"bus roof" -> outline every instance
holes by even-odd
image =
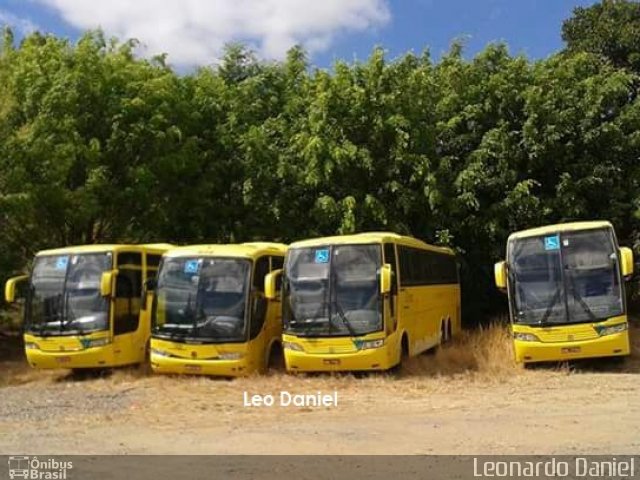
[[[288,247],[286,244],[266,242],[250,242],[241,244],[212,244],[192,245],[173,248],[165,253],[165,257],[207,256],[243,257],[252,258],[266,254],[285,254]]]
[[[324,237],[303,240],[292,243],[289,248],[293,249],[298,248],[321,246],[331,244],[340,244],[344,245],[353,244],[365,244],[391,242],[401,244],[406,246],[440,252],[447,254],[454,255],[454,253],[450,248],[433,246],[415,238],[401,235],[391,232],[364,232],[356,234]]]
[[[70,246],[39,251],[36,256],[56,255],[67,254],[97,253],[106,252],[115,252],[125,250],[144,250],[153,253],[163,253],[173,247],[173,245],[161,243],[155,244],[95,244]]]
[[[514,239],[531,237],[554,233],[560,233],[570,231],[587,230],[591,229],[612,228],[611,222],[605,221],[584,221],[582,222],[578,222],[562,223],[538,227],[512,233],[508,239],[509,241]]]

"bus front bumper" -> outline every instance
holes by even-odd
[[[113,345],[107,345],[105,346],[95,347],[77,351],[61,351],[57,352],[49,351],[43,351],[38,349],[30,348],[25,349],[27,360],[30,366],[37,369],[62,369],[105,368],[123,365],[127,363],[118,363],[123,360],[118,356],[114,350]]]
[[[630,354],[630,346],[628,332],[625,332],[609,335],[591,340],[566,342],[557,342],[549,343],[514,340],[515,354],[517,363],[549,362],[564,361],[591,358],[604,357],[625,356]]]
[[[373,348],[351,353],[332,354],[328,353],[324,354],[313,354],[295,350],[285,349],[284,353],[286,368],[288,372],[326,372],[349,371],[382,371],[387,370],[393,366],[390,361],[386,345],[378,348]]]
[[[154,373],[167,374],[180,374],[199,375],[229,377],[245,376],[253,372],[248,365],[246,358],[242,358],[233,360],[195,360],[186,358],[172,357],[157,354],[152,351],[150,357],[151,367]]]

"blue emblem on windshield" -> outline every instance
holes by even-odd
[[[197,260],[186,260],[184,268],[184,272],[188,274],[197,274],[199,269],[199,261]]]
[[[56,266],[55,268],[60,270],[64,270],[67,268],[69,257],[67,256],[61,256],[56,259]]]
[[[315,251],[315,263],[328,263],[329,261],[329,249],[320,249]]]
[[[545,250],[549,251],[554,250],[558,250],[560,247],[560,242],[559,235],[554,235],[552,236],[548,236],[544,238],[544,242]]]

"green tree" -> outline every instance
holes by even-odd
[[[574,11],[573,16],[564,22],[562,28],[562,37],[567,45],[567,49],[571,52],[583,51],[601,55],[607,58],[617,67],[626,67],[640,73],[640,3],[633,0],[604,0],[589,7],[577,7]]]

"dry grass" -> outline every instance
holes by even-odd
[[[594,371],[640,373],[640,322],[631,322],[632,354],[623,364],[599,360],[569,365],[563,364],[546,365],[533,371],[525,369],[514,362],[513,349],[509,325],[496,322],[487,326],[465,331],[450,344],[406,360],[400,370],[392,373],[376,373],[361,375],[346,374],[296,375],[277,373],[266,376],[254,376],[232,380],[182,376],[151,376],[146,367],[135,367],[119,369],[99,374],[75,375],[65,371],[42,371],[29,368],[24,359],[21,343],[18,338],[0,337],[0,387],[33,383],[53,383],[72,381],[86,381],[99,388],[127,387],[131,385],[156,392],[160,399],[177,395],[182,391],[201,392],[215,390],[218,396],[236,396],[242,391],[276,392],[282,390],[304,393],[336,389],[353,392],[384,388],[397,389],[400,385],[404,391],[418,390],[422,392],[446,389],[453,382],[507,382],[521,375],[548,375],[552,373],[573,373]]]
[[[635,318],[630,321],[630,324],[631,354],[623,366],[624,371],[632,373],[640,373],[640,319]]]
[[[295,374],[277,373],[265,376],[258,375],[230,380],[202,377],[174,376],[144,376],[139,370],[123,369],[99,381],[112,388],[126,388],[132,384],[149,395],[148,406],[131,406],[137,414],[131,421],[140,421],[140,409],[144,411],[143,420],[167,429],[174,423],[192,423],[194,412],[215,408],[217,421],[226,422],[238,416],[249,417],[255,416],[306,415],[318,409],[263,409],[241,408],[244,393],[278,396],[282,390],[294,394],[305,394],[339,392],[341,408],[358,409],[365,405],[376,405],[384,398],[392,398],[396,401],[423,401],[427,394],[445,394],[459,390],[469,383],[507,382],[526,371],[514,363],[508,326],[495,324],[481,329],[466,332],[454,342],[434,352],[409,359],[400,370],[392,373],[352,374]],[[171,412],[171,422],[167,418],[167,412]]]
[[[429,353],[412,358],[404,363],[402,376],[417,377],[427,376],[436,377],[465,375],[486,379],[499,380],[510,377],[524,370],[514,362],[513,345],[509,328],[507,324],[494,323],[474,330],[463,331],[461,335],[451,344],[437,349],[434,353]]]

